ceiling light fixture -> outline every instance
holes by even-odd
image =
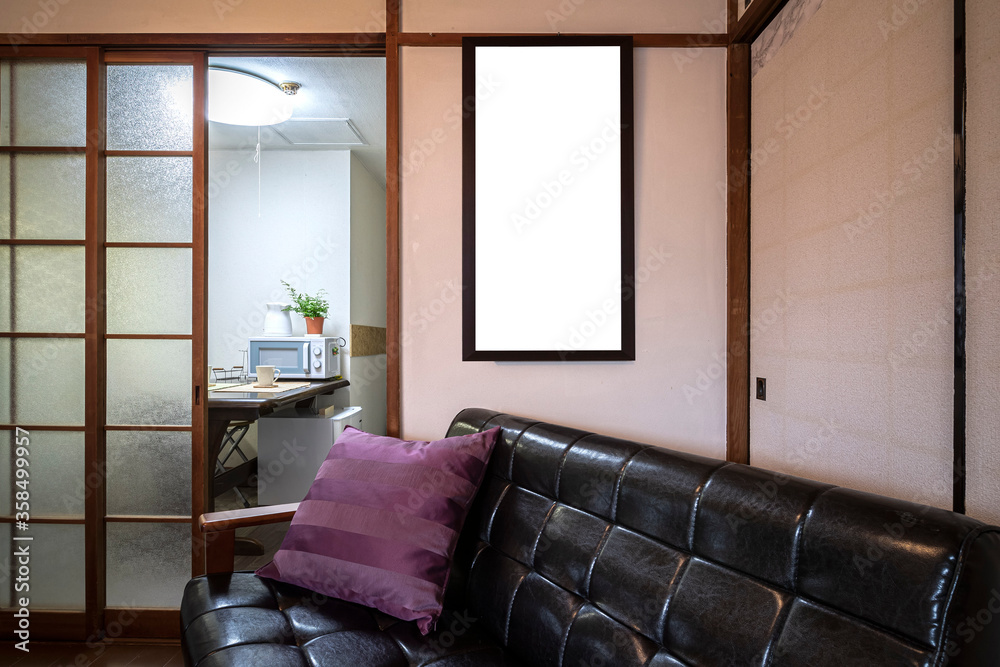
[[[295,95],[300,87],[297,83],[287,82],[277,85],[260,77],[238,71],[215,67],[209,67],[208,117],[210,121],[234,125],[249,126],[264,126],[282,123],[291,117],[293,110],[293,101],[291,96]]]

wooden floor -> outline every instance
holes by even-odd
[[[0,642],[0,665],[14,667],[183,667],[184,663],[179,644],[125,643],[125,641],[87,646],[79,643],[37,642],[32,641],[28,646],[30,650],[26,653],[15,648],[12,642]]]

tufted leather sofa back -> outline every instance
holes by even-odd
[[[550,667],[725,665],[995,665],[1000,655],[1000,529],[950,512],[743,466],[480,409],[466,409],[453,420],[448,436],[500,426],[502,431],[488,475],[463,532],[456,563],[468,607],[503,645],[528,664]]]

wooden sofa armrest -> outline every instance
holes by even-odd
[[[290,520],[298,507],[299,503],[286,504],[207,513],[202,515],[199,519],[199,527],[202,533],[208,533],[231,530],[239,528],[278,523]]]
[[[235,538],[235,529],[290,521],[294,513],[298,507],[298,503],[287,504],[208,513],[201,515],[198,524],[203,537],[206,570],[208,574],[231,572],[234,566]]]

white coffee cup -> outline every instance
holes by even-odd
[[[270,387],[274,385],[279,378],[281,370],[272,365],[262,365],[256,367],[257,383],[260,387]]]

